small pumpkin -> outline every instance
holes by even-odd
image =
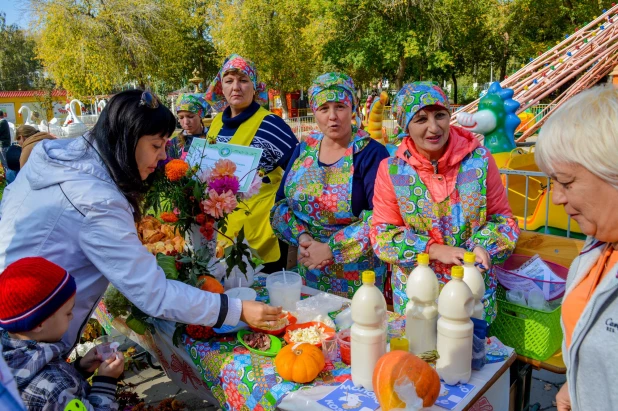
[[[209,275],[205,275],[198,277],[198,285],[201,281],[202,283],[199,289],[213,293],[221,294],[224,292],[224,288],[222,284],[217,280],[213,277]]]
[[[277,355],[275,359],[275,364],[278,374],[286,380],[298,383],[307,383],[313,381],[323,369],[325,365],[324,355],[320,349],[309,343],[298,343],[293,345],[291,344],[285,346]]]
[[[372,380],[375,393],[382,410],[387,411],[396,408],[404,408],[405,404],[394,391],[394,387],[397,380],[402,377],[406,377],[413,382],[418,396],[423,402],[423,407],[429,407],[433,405],[439,396],[441,386],[440,379],[437,372],[427,363],[411,353],[405,351],[397,350],[388,353],[381,357],[376,364],[374,371]]]

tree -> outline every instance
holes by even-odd
[[[32,89],[41,69],[41,63],[36,59],[35,52],[35,44],[34,40],[15,24],[11,25],[6,25],[6,15],[0,12],[0,89],[9,90],[25,90]]]
[[[325,7],[321,0],[306,1],[302,0],[233,0],[218,2],[212,9],[212,37],[220,53],[227,55],[237,53],[255,62],[261,79],[269,86],[281,92],[284,116],[289,114],[284,93],[294,91],[308,86],[313,78],[322,72],[322,49],[331,36],[333,25],[328,16],[324,13]]]
[[[117,90],[127,84],[156,88],[164,91],[183,86],[197,64],[204,74],[214,69],[206,63],[213,49],[208,47],[204,26],[194,22],[203,18],[203,3],[193,0],[34,0],[30,1],[35,28],[39,34],[37,52],[48,72],[58,85],[78,96],[109,93]]]

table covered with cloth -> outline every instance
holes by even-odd
[[[183,341],[187,350],[201,377],[219,403],[222,409],[238,411],[262,411],[275,410],[285,396],[297,390],[320,386],[337,386],[351,378],[351,367],[341,362],[340,355],[332,362],[327,361],[325,368],[314,381],[308,384],[300,384],[284,380],[276,371],[273,358],[252,353],[237,340],[235,332],[226,336],[219,336],[207,341],[195,340],[185,335]],[[390,333],[405,332],[405,317],[389,312],[388,324]],[[252,287],[257,291],[257,300],[268,303],[268,293],[265,287],[265,277],[259,275]],[[333,319],[338,312],[329,313]],[[303,298],[309,297],[303,293]]]

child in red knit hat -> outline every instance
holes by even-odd
[[[115,399],[117,380],[124,369],[124,357],[120,352],[103,362],[94,348],[71,366],[61,355],[68,349],[61,339],[73,317],[72,311],[75,303],[76,283],[66,270],[41,257],[27,257],[10,264],[0,275],[0,337],[3,357],[14,376],[23,401],[28,409],[63,410],[73,400],[81,400],[88,410],[103,411],[119,409]],[[98,368],[98,375],[93,378],[92,388],[84,378]]]

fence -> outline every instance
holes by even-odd
[[[554,227],[550,226],[550,221],[558,219],[566,218],[567,222],[565,229],[567,238],[574,236],[571,230],[571,219],[564,211],[561,206],[557,206],[551,203],[551,191],[552,185],[550,177],[541,172],[535,171],[531,171],[500,169],[499,172],[504,178],[505,187],[508,199],[514,215],[518,218],[520,227],[524,230],[536,231],[539,221],[543,221],[542,228],[544,233],[550,233],[552,229],[562,229],[559,227]]]

